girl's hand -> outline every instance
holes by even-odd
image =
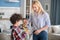
[[[30,34],[30,31],[28,30],[25,32],[28,34]]]

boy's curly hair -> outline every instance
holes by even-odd
[[[14,23],[15,25],[16,21],[22,20],[22,18],[21,14],[18,14],[17,13],[13,14],[10,18],[10,21],[13,25]]]

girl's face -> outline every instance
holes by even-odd
[[[33,4],[32,7],[34,12],[38,12],[39,7],[35,4]]]
[[[23,24],[27,24],[27,19],[26,19],[22,21],[25,23]]]

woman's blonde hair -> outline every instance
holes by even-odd
[[[37,5],[38,5],[40,13],[41,12],[45,12],[45,11],[42,6],[40,2],[38,1],[32,1],[32,8],[35,3]],[[34,12],[33,9],[32,10],[32,12]]]

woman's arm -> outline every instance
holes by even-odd
[[[46,25],[42,28],[38,30],[42,31],[48,29],[48,26],[49,28],[51,24],[50,23],[50,18],[47,12],[45,15],[45,20],[44,18],[45,24]]]
[[[34,33],[37,35],[41,32],[49,28],[48,27],[47,25],[42,28],[35,31]]]
[[[45,26],[43,28],[39,29],[36,31],[35,30],[35,34],[38,34],[42,31],[47,30],[50,25],[50,19],[48,14],[46,13],[44,21],[45,21]]]
[[[40,32],[45,30],[49,28],[48,27],[47,25],[42,28],[38,30],[40,31]]]

